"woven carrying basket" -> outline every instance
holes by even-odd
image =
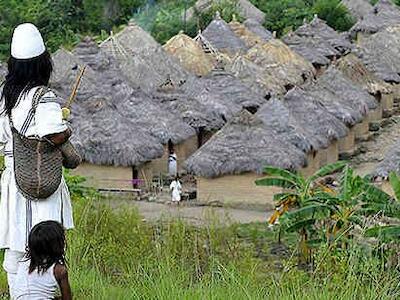
[[[35,201],[44,200],[53,194],[58,188],[62,179],[62,168],[63,156],[60,148],[50,143],[49,141],[35,137],[31,138],[25,136],[23,132],[18,132],[13,125],[11,117],[10,122],[13,140],[14,171],[17,186],[20,192],[28,199]],[[42,88],[36,92],[32,102],[32,108],[25,122],[29,124],[33,117],[40,99],[44,94],[44,89]]]

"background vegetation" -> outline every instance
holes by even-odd
[[[185,21],[184,15],[185,9],[192,6],[197,0],[51,0],[39,0],[35,1],[25,0],[0,0],[0,60],[4,60],[8,56],[10,39],[14,27],[21,22],[33,22],[40,28],[44,35],[49,47],[53,51],[57,49],[62,45],[70,47],[77,43],[82,35],[91,35],[103,40],[111,30],[116,31],[132,17],[161,43],[163,43],[181,30],[185,31],[193,37],[198,31],[208,25],[217,10],[221,11],[224,19],[229,21],[234,13],[238,15],[236,4],[237,0],[221,0],[216,2],[208,13],[196,13],[194,19]],[[266,21],[264,25],[271,31],[276,31],[279,36],[295,29],[302,24],[304,20],[311,20],[315,14],[327,21],[329,25],[340,31],[349,29],[355,23],[344,6],[340,5],[340,0],[251,0],[257,7],[266,13]],[[400,0],[394,0],[395,3],[400,4]]]

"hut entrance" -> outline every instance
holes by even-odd
[[[132,185],[134,189],[140,188],[139,187],[139,174],[138,170],[134,165],[132,168]]]

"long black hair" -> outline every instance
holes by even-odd
[[[63,226],[59,223],[55,221],[45,221],[34,226],[29,235],[28,242],[28,247],[26,257],[30,260],[29,273],[33,273],[36,269],[38,273],[44,273],[55,263],[66,264],[65,255],[66,245],[65,232]]]
[[[29,92],[30,89],[40,86],[48,86],[53,69],[53,65],[50,53],[46,50],[44,53],[37,57],[29,59],[17,59],[11,56],[8,61],[8,73],[5,78],[3,89],[2,98],[5,102],[4,109],[7,114],[10,115],[12,110],[16,105],[21,93]]]

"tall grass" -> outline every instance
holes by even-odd
[[[134,208],[128,206],[114,211],[95,195],[74,198],[76,229],[68,233],[68,257],[69,271],[75,299],[335,299],[395,299],[398,295],[399,275],[386,269],[379,258],[374,253],[355,248],[326,258],[324,249],[318,250],[315,271],[306,271],[298,269],[294,263],[298,260],[290,253],[295,253],[293,235],[283,241],[289,246],[289,251],[283,256],[271,254],[271,249],[275,246],[276,236],[263,224],[237,225],[226,227],[215,218],[208,226],[200,228],[191,226],[179,220],[171,222],[160,221],[154,224],[146,223]],[[5,274],[0,271],[0,296],[7,291]]]

